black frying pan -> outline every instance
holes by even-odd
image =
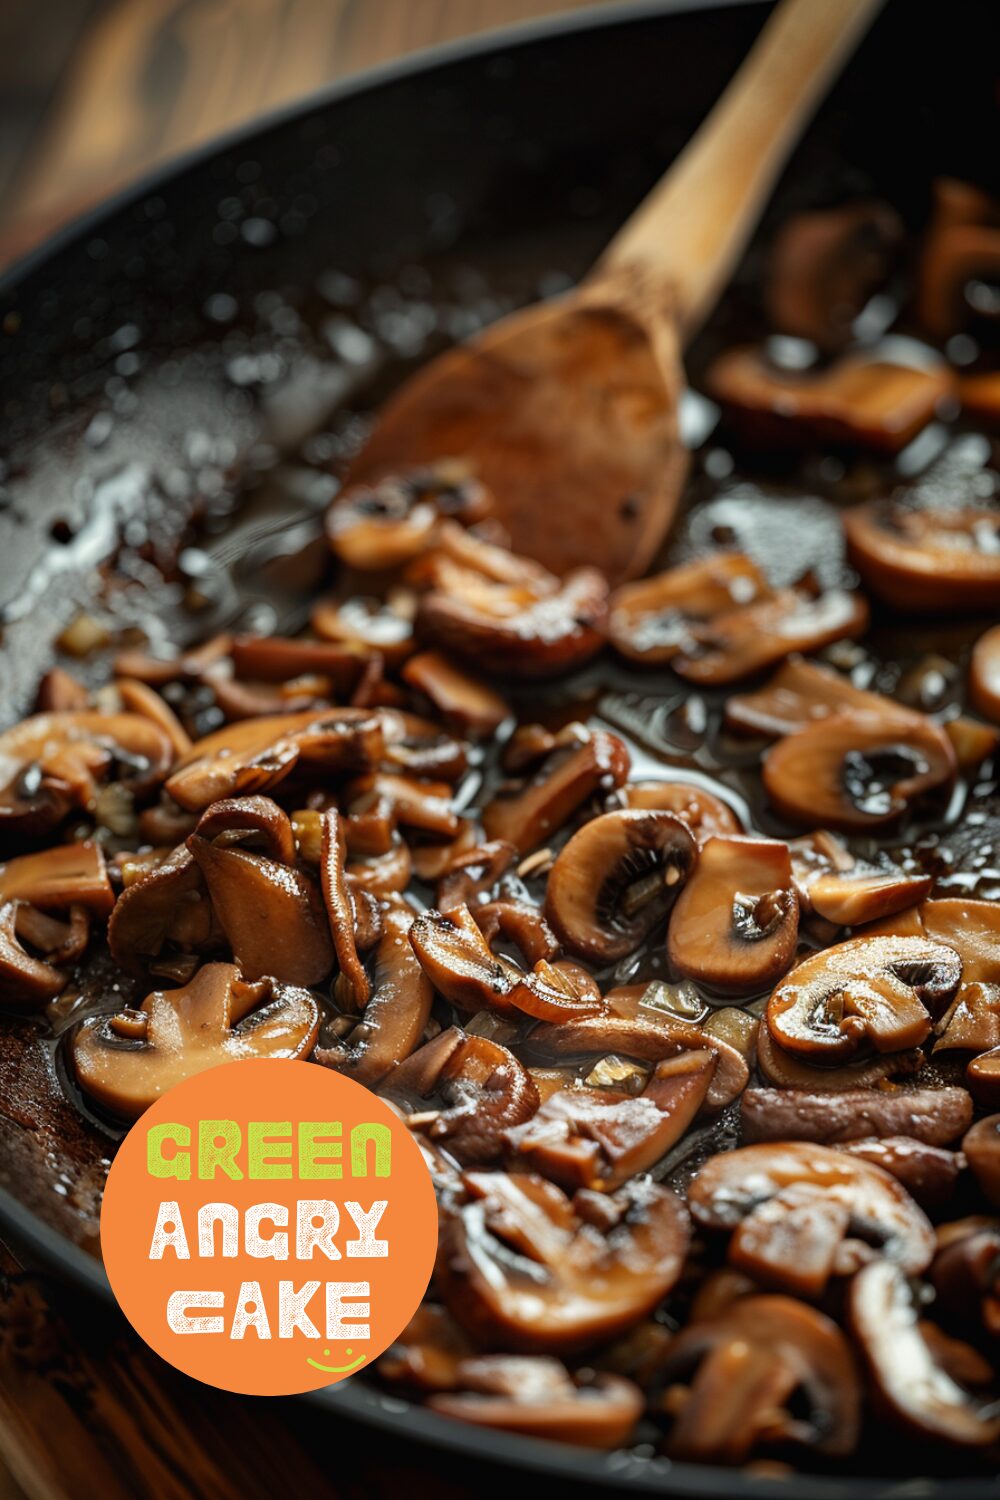
[[[447,49],[355,79],[158,173],[62,233],[0,278],[0,594],[5,622],[0,670],[0,712],[7,723],[27,709],[57,632],[87,600],[94,571],[124,528],[144,526],[149,548],[167,549],[195,512],[209,511],[210,530],[227,531],[220,499],[232,474],[267,468],[267,453],[303,415],[295,391],[314,388],[316,340],[351,284],[403,279],[414,301],[479,304],[495,289],[521,299],[584,269],[703,117],[746,51],[767,10],[757,3],[712,7],[677,1],[613,8]],[[869,190],[892,201],[915,229],[921,223],[932,177],[943,172],[987,182],[995,171],[995,11],[990,0],[950,0],[946,7],[893,0],[793,158],[761,233],[794,209]],[[473,1457],[621,1489],[693,1494],[788,1495],[786,1482],[621,1455],[600,1455],[453,1424],[352,1380],[309,1399],[359,1420]],[[6,1117],[0,1085],[0,1231],[34,1259],[106,1299],[111,1295],[99,1262],[73,1242],[65,1204],[37,1186],[40,1143]],[[944,1482],[795,1476],[790,1484],[803,1497],[943,1496]],[[691,354],[695,362],[753,297],[753,250],[729,310]],[[368,404],[416,357],[405,336],[363,399]],[[213,600],[222,612],[258,605],[272,591],[250,577],[242,594]],[[965,1499],[996,1492],[988,1480],[948,1480],[947,1494]],[[278,309],[301,306],[309,331],[296,330]],[[278,590],[283,620],[294,622],[296,594]],[[164,594],[156,608],[170,625],[174,601]],[[433,332],[421,352],[433,353],[447,333]],[[287,524],[312,525],[307,507]]]

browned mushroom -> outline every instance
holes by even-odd
[[[619,737],[601,730],[591,730],[572,724],[559,737],[524,784],[498,791],[483,809],[482,820],[488,838],[508,841],[522,854],[530,852],[561,827],[574,811],[598,791],[609,793],[624,783],[630,766],[629,752]]]
[[[384,1380],[404,1385],[421,1392],[454,1390],[458,1384],[458,1372],[461,1362],[475,1353],[474,1345],[447,1310],[438,1303],[423,1301],[407,1325],[379,1361],[378,1372]]]
[[[1000,276],[1000,221],[996,201],[979,187],[947,177],[934,183],[934,212],[921,255],[917,295],[917,312],[921,323],[932,336],[942,341],[966,329],[975,319],[976,307],[969,293],[978,281],[993,286]]]
[[[818,1058],[813,1066],[798,1055],[792,1055],[776,1044],[765,1024],[760,1025],[756,1040],[756,1061],[763,1079],[781,1090],[801,1090],[807,1093],[837,1094],[856,1089],[870,1089],[889,1079],[909,1076],[920,1071],[925,1062],[924,1052],[916,1048],[879,1055],[862,1056],[833,1067],[826,1065]]]
[[[705,1101],[717,1063],[717,1053],[707,1048],[683,1052],[656,1065],[640,1095],[634,1096],[603,1089],[568,1088],[555,1091],[527,1122],[507,1131],[506,1140],[518,1161],[570,1191],[580,1188],[608,1191],[655,1165],[683,1135]]]
[[[84,1021],[71,1041],[72,1062],[80,1085],[91,1099],[117,1116],[133,1120],[177,1082],[224,1062],[250,1057],[299,1058],[309,1055],[320,1025],[317,1003],[307,991],[269,980],[247,983],[232,964],[206,964],[184,988],[150,993],[140,1008]]]
[[[383,904],[382,931],[376,947],[370,993],[359,1020],[347,1036],[335,1042],[316,1047],[315,1060],[339,1071],[372,1088],[417,1047],[429,1020],[434,992],[414,954],[409,935],[415,913],[400,898],[390,898]]]
[[[686,823],[669,812],[627,810],[605,814],[586,823],[561,850],[549,874],[545,903],[546,916],[560,941],[574,954],[604,964],[629,955],[664,919],[695,863],[698,848]]]
[[[754,603],[716,616],[705,624],[692,627],[687,640],[672,662],[673,669],[686,680],[705,686],[724,685],[739,681],[784,659],[792,653],[817,650],[839,640],[856,638],[866,630],[869,618],[868,605],[860,594],[837,588],[818,593],[814,589],[800,586],[780,590]]]
[[[384,599],[377,597],[355,596],[339,600],[325,600],[314,605],[311,615],[311,625],[317,636],[337,642],[362,655],[377,653],[391,666],[399,666],[414,649],[413,622],[416,611],[416,596],[410,592],[399,589],[393,591]]]
[[[814,1060],[835,1062],[852,1057],[863,1045],[879,1052],[899,1051],[918,1046],[930,1033],[931,1021],[958,987],[963,965],[954,948],[919,937],[865,937],[852,939],[809,957],[776,987],[767,1004],[766,1023],[773,1040],[786,1051]]]
[[[636,809],[671,811],[686,823],[697,840],[702,843],[713,835],[739,834],[743,831],[739,816],[722,797],[695,782],[681,781],[642,781],[628,783],[623,789],[627,807]]]
[[[695,1222],[704,1229],[733,1233],[729,1256],[739,1270],[800,1291],[807,1281],[817,1293],[832,1275],[852,1274],[874,1250],[913,1276],[928,1267],[935,1248],[934,1232],[927,1218],[894,1177],[868,1161],[813,1143],[780,1142],[746,1146],[710,1157],[691,1182],[687,1201]],[[818,1220],[800,1212],[806,1203],[821,1216]]]
[[[855,831],[881,827],[898,820],[911,804],[953,781],[956,771],[955,753],[945,731],[929,720],[902,726],[898,720],[864,712],[844,712],[818,721],[786,737],[770,749],[763,763],[763,780],[769,799],[780,815],[797,824],[822,824],[837,830]]]
[[[309,710],[244,721],[216,732],[195,743],[170,777],[165,788],[171,797],[188,811],[198,812],[221,798],[270,790],[299,765],[323,772],[361,772],[374,769],[382,759],[386,741],[385,724],[379,712],[350,708],[324,711]]]
[[[852,325],[872,295],[884,284],[903,239],[903,225],[894,210],[884,203],[868,201],[799,213],[780,226],[771,247],[764,289],[767,310],[774,327],[781,333],[809,340],[825,353],[837,353],[850,342]]]
[[[106,714],[89,711],[44,713],[29,717],[0,736],[0,830],[10,835],[40,834],[56,826],[74,808],[93,811],[99,784],[114,774],[125,792],[140,797],[153,790],[168,773],[175,755],[169,737],[146,717],[130,713]]]
[[[189,850],[182,845],[161,863],[139,875],[125,888],[116,903],[108,924],[108,942],[111,955],[122,968],[132,973],[141,972],[145,961],[157,958],[168,943],[188,952],[209,951],[222,936],[212,904],[204,899],[204,887],[199,868]]]
[[[190,750],[191,740],[176,714],[163,697],[151,686],[137,679],[121,678],[116,681],[115,687],[123,710],[145,717],[155,724],[169,739],[176,757],[184,755]]]
[[[395,568],[419,554],[430,541],[435,526],[441,516],[457,517],[463,524],[474,524],[488,515],[493,505],[487,491],[461,465],[442,463],[436,466],[382,478],[376,486],[354,485],[337,497],[327,514],[326,531],[331,548],[340,560],[359,571],[381,571]]]
[[[884,1258],[865,1266],[853,1280],[849,1293],[850,1323],[868,1369],[880,1409],[903,1428],[919,1436],[960,1446],[982,1446],[994,1443],[1000,1435],[1000,1417],[993,1392],[974,1394],[962,1387],[940,1364],[918,1315],[903,1268]]]
[[[383,804],[399,824],[443,840],[454,838],[459,828],[459,820],[452,804],[452,788],[447,782],[429,781],[387,772],[376,772],[352,780],[345,789],[345,796],[354,816],[362,808]]]
[[[66,976],[50,964],[29,954],[22,945],[17,934],[18,903],[8,900],[0,906],[0,1006],[33,1009],[43,1006],[62,991],[66,983]]]
[[[807,371],[785,369],[771,363],[762,349],[738,346],[724,351],[711,365],[705,379],[706,393],[721,405],[728,421],[750,445],[774,448],[828,443],[894,454],[906,446],[935,416],[953,390],[953,379],[946,367],[925,368],[888,362],[865,351],[850,352],[831,365]]]
[[[616,589],[610,601],[609,635],[612,643],[621,654],[638,664],[652,666],[672,660],[688,643],[693,626],[770,595],[768,584],[752,559],[738,552],[715,554]]]
[[[668,1452],[676,1458],[737,1464],[747,1460],[757,1451],[803,1447],[834,1458],[852,1453],[857,1441],[860,1417],[860,1389],[849,1347],[841,1331],[829,1318],[800,1302],[784,1296],[752,1296],[735,1298],[719,1317],[694,1321],[675,1338],[667,1351],[662,1377],[672,1383],[666,1403],[674,1421],[667,1440]]]
[[[1000,1114],[986,1117],[978,1121],[968,1129],[963,1139],[962,1148],[980,1189],[991,1204],[1000,1208]]]
[[[499,883],[517,858],[517,851],[514,845],[503,840],[493,840],[474,847],[453,860],[437,884],[436,901],[438,908],[446,913],[455,906],[464,905],[474,908],[497,897]]]
[[[438,1096],[446,1107],[437,1109],[419,1108],[407,1118],[411,1128],[419,1130],[465,1165],[493,1164],[507,1153],[506,1132],[530,1118],[540,1105],[535,1082],[520,1062],[503,1046],[482,1036],[469,1036],[455,1026],[443,1032],[396,1067],[386,1085],[392,1098],[399,1101],[423,1100],[432,1095]]]
[[[0,865],[0,903],[22,901],[44,910],[64,911],[75,904],[84,907],[98,916],[107,916],[114,905],[114,896],[108,876],[105,856],[99,844],[89,839],[19,856]]]
[[[480,739],[493,735],[511,714],[511,708],[495,689],[456,664],[439,651],[423,651],[411,657],[402,668],[402,679],[429,699],[447,725]]]
[[[1000,723],[1000,626],[995,626],[978,639],[973,649],[970,665],[969,687],[971,700],[976,709],[986,717],[996,723]]]
[[[358,953],[358,938],[356,928],[356,902],[346,878],[344,837],[340,814],[333,808],[323,814],[320,872],[323,897],[338,966],[343,980],[350,988],[355,1006],[362,1009],[369,999],[370,989],[368,978]]]
[[[746,1090],[741,1099],[741,1115],[744,1137],[748,1142],[798,1140],[833,1145],[873,1137],[901,1137],[936,1148],[951,1145],[967,1131],[972,1118],[972,1102],[966,1089],[951,1087],[908,1089],[853,1088],[830,1094],[791,1088]]]
[[[788,970],[795,956],[798,934],[798,899],[792,883],[792,869],[788,846],[776,840],[714,836],[702,844],[697,864],[673,907],[668,932],[668,954],[673,970],[722,994],[747,995],[762,991]]]
[[[862,1138],[847,1142],[840,1148],[880,1167],[900,1182],[913,1199],[928,1213],[943,1211],[951,1202],[964,1164],[963,1154],[923,1142],[908,1135],[894,1135],[881,1138]]]
[[[440,726],[418,715],[393,709],[384,709],[379,716],[385,742],[385,757],[386,769],[414,777],[456,782],[465,774],[469,764],[468,750],[464,741],[457,739]]]
[[[919,903],[929,895],[933,882],[930,876],[908,873],[896,866],[873,865],[858,859],[835,834],[824,830],[789,842],[793,874],[803,912],[812,912],[838,926],[857,926],[895,914]]]
[[[955,610],[965,613],[989,609],[1000,596],[1000,512],[972,504],[953,509],[919,509],[892,500],[866,502],[842,513],[849,557],[869,589],[896,610],[922,612]]]
[[[87,709],[90,702],[90,695],[86,686],[60,667],[54,667],[45,673],[40,680],[35,702],[36,713],[59,712],[79,712]]]
[[[433,1395],[427,1403],[432,1410],[461,1421],[594,1449],[612,1449],[627,1443],[643,1410],[642,1394],[631,1381],[612,1373],[570,1375],[559,1361],[539,1356],[481,1355],[460,1362],[457,1372],[458,1391]]]
[[[603,1230],[585,1218],[583,1194],[571,1201],[559,1188],[534,1174],[470,1173],[463,1178],[471,1199],[465,1206],[445,1209],[437,1271],[442,1297],[455,1317],[474,1336],[500,1348],[564,1354],[613,1337],[646,1316],[672,1288],[681,1270],[689,1239],[688,1213],[674,1194],[646,1179],[633,1180],[601,1200],[606,1213]]]
[[[896,718],[904,725],[922,721],[923,716],[882,695],[855,687],[848,678],[829,668],[793,655],[780,666],[774,675],[761,689],[728,697],[725,710],[726,722],[736,732],[778,738],[804,728],[817,720],[845,712],[861,711]]]
[[[941,1226],[937,1232],[938,1250],[928,1276],[935,1289],[937,1304],[950,1326],[958,1324],[980,1343],[984,1331],[995,1339],[1000,1333],[1000,1220],[982,1215],[976,1215]]]

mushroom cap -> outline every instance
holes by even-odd
[[[734,1231],[755,1211],[790,1188],[808,1187],[817,1191],[823,1199],[847,1209],[848,1225],[855,1235],[877,1243],[881,1254],[912,1276],[926,1269],[934,1253],[934,1232],[925,1215],[892,1176],[870,1162],[820,1145],[795,1142],[779,1142],[747,1146],[712,1156],[692,1179],[687,1200],[695,1222],[706,1229]]]
[[[560,829],[574,811],[598,791],[610,792],[624,783],[630,766],[630,754],[619,737],[602,730],[588,730],[571,726],[570,733],[556,742],[551,750],[520,786],[498,791],[483,809],[482,820],[488,839],[509,841],[521,855],[528,853]]]
[[[926,1061],[923,1052],[916,1048],[880,1055],[860,1056],[829,1067],[818,1057],[813,1066],[800,1054],[789,1053],[775,1043],[766,1024],[762,1023],[758,1029],[756,1040],[756,1062],[762,1077],[779,1090],[793,1090],[830,1095],[846,1091],[871,1089],[888,1079],[907,1076],[919,1072]]]
[[[770,749],[763,762],[763,783],[776,812],[793,823],[825,826],[839,830],[856,831],[877,828],[897,821],[911,803],[955,779],[956,763],[954,749],[945,731],[929,720],[904,725],[896,718],[865,712],[843,712],[822,719],[789,735]]]
[[[953,947],[916,937],[864,937],[858,937],[817,953],[798,965],[774,990],[767,1004],[766,1023],[773,1040],[785,1050],[818,1061],[834,1062],[852,1057],[864,1043],[879,1052],[901,1051],[920,1045],[930,1033],[932,1016],[957,989],[962,973],[962,961]]]
[[[792,881],[792,867],[787,843],[765,839],[713,836],[702,844],[696,866],[672,909],[668,933],[668,953],[672,970],[722,994],[747,995],[760,992],[788,970],[794,959],[798,937],[799,902]]]
[[[726,724],[735,732],[779,738],[805,728],[816,721],[844,712],[866,712],[897,720],[902,724],[922,723],[924,716],[881,694],[858,688],[849,679],[833,669],[793,654],[780,665],[774,674],[762,687],[728,697],[725,707]]]
[[[964,614],[993,607],[1000,596],[1000,551],[996,546],[998,511],[972,505],[957,509],[912,509],[890,501],[869,501],[843,512],[842,518],[849,558],[870,590],[894,609],[919,612],[956,610]]]
[[[728,552],[711,555],[617,588],[610,600],[609,634],[612,645],[628,659],[640,665],[655,666],[671,660],[689,643],[692,626],[769,594],[768,584],[752,559],[742,553]]]
[[[646,1179],[634,1179],[605,1199],[609,1225],[604,1233],[580,1215],[574,1203],[557,1187],[534,1174],[470,1173],[463,1178],[471,1201],[445,1211],[437,1272],[443,1300],[464,1328],[497,1347],[541,1353],[567,1353],[610,1339],[646,1316],[675,1284],[686,1254],[690,1232],[687,1212],[675,1194]]]
[[[627,806],[632,809],[671,811],[686,823],[700,844],[713,835],[740,834],[743,830],[741,821],[735,810],[720,796],[695,782],[678,780],[670,781],[650,781],[628,782],[623,790]]]
[[[697,846],[686,823],[669,812],[628,810],[606,813],[585,824],[564,846],[549,873],[545,904],[546,916],[558,938],[571,953],[601,963],[611,962],[630,954],[661,923],[697,858]]]
[[[83,1021],[70,1043],[73,1066],[82,1090],[99,1105],[122,1118],[135,1119],[173,1085],[221,1063],[249,1057],[302,1059],[311,1051],[318,1032],[319,1008],[309,992],[268,979],[252,984],[245,982],[234,965],[214,962],[203,966],[186,986],[172,991],[153,991],[138,1010],[92,1018]]]
[[[959,1446],[986,1446],[1000,1438],[1000,1419],[993,1396],[976,1397],[962,1387],[939,1363],[918,1318],[902,1266],[880,1258],[862,1269],[852,1282],[849,1293],[849,1313],[852,1330],[863,1355],[881,1407],[900,1425],[912,1433]]]
[[[59,995],[66,983],[66,976],[50,964],[28,954],[19,941],[16,928],[19,905],[12,900],[0,905],[0,1007],[20,1009],[38,1009]]]
[[[870,617],[867,603],[859,593],[834,588],[819,594],[801,587],[781,589],[755,602],[720,615],[690,630],[688,640],[672,662],[673,669],[685,680],[707,686],[725,685],[740,681],[780,661],[792,653],[818,650],[839,640],[856,638],[865,632]]]

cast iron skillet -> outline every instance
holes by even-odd
[[[420,267],[430,264],[467,289],[475,272],[523,298],[582,270],[674,155],[734,71],[767,11],[760,3],[707,7],[694,0],[614,7],[436,51],[348,82],[161,171],[57,236],[0,278],[0,597],[5,621],[0,669],[0,717],[7,723],[27,709],[57,632],[87,597],[88,579],[130,519],[147,521],[152,541],[174,535],[269,443],[288,440],[297,417],[296,378],[314,385],[310,339],[268,323],[278,305],[306,303],[325,272],[377,283],[407,265],[419,299]],[[943,172],[987,183],[995,170],[989,0],[951,0],[944,11],[893,0],[792,161],[767,220],[865,190],[891,200],[915,228],[922,221],[932,177]],[[328,1409],[450,1450],[572,1480],[678,1494],[788,1495],[785,1481],[625,1455],[602,1455],[452,1423],[353,1380],[310,1398]],[[101,1265],[63,1233],[53,1203],[29,1191],[31,1153],[0,1105],[0,1231],[31,1257],[106,1299],[111,1295]],[[794,1476],[794,1491],[810,1498],[944,1495],[943,1482]],[[994,1491],[985,1479],[949,1480],[947,1494],[968,1500]],[[283,350],[276,402],[259,354]],[[384,386],[406,367],[405,339],[400,359],[380,377]],[[740,276],[752,302],[753,251]]]

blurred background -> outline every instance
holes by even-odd
[[[0,263],[7,263],[59,224],[164,159],[356,71],[435,44],[501,26],[594,6],[600,0],[0,0]]]

